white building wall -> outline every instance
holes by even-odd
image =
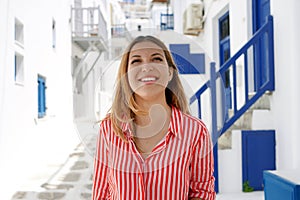
[[[292,0],[288,3],[281,1],[272,0],[271,3],[271,12],[274,16],[275,53],[275,84],[276,89],[273,95],[272,103],[272,107],[274,111],[274,117],[276,129],[277,155],[277,169],[288,169],[300,167],[299,160],[299,150],[300,152],[299,143],[299,110],[300,112],[299,104],[300,100],[299,89],[300,82],[298,77],[300,72],[299,65],[299,60],[300,44],[298,39],[300,31],[298,18],[300,17],[299,11],[300,5],[298,0]]]
[[[300,2],[296,0],[291,0],[289,3],[282,1],[271,0],[271,14],[274,18],[274,36],[275,58],[275,90],[271,96],[271,109],[267,118],[272,116],[271,122],[265,122],[267,116],[261,115],[254,115],[260,119],[255,119],[255,122],[261,122],[261,124],[256,124],[256,127],[261,127],[265,124],[269,124],[271,129],[275,128],[276,134],[276,161],[277,169],[291,169],[300,167],[300,158],[298,154],[300,148],[298,144],[300,140],[299,127],[299,114],[300,108],[299,104],[300,100],[300,95],[299,90],[300,80],[298,77],[300,73],[300,69],[298,65],[298,55],[300,51],[299,35],[300,33],[299,22],[300,13],[299,15]],[[252,36],[252,1],[242,0],[244,1],[236,1],[220,0],[216,1],[210,0],[205,0],[205,27],[198,37],[193,37],[208,54],[217,64],[217,69],[219,66],[219,38],[218,19],[228,11],[230,16],[230,34],[231,56],[235,54]],[[172,1],[174,11],[175,31],[182,33],[182,22],[183,8],[190,2],[176,1]],[[239,82],[239,93],[243,95],[243,82]],[[244,73],[238,66],[238,74]],[[244,102],[243,97],[239,97],[239,102]],[[242,66],[243,64],[236,63]]]
[[[72,112],[72,88],[71,65],[71,39],[69,19],[70,17],[70,2],[57,0],[53,1],[44,1],[32,0],[28,1],[16,0],[0,1],[1,16],[0,31],[1,48],[0,53],[1,66],[0,97],[1,101],[0,138],[0,160],[1,164],[0,173],[0,187],[6,189],[1,191],[0,199],[10,199],[13,193],[20,187],[31,184],[24,180],[32,180],[33,176],[37,177],[43,173],[53,173],[56,169],[45,171],[47,169],[47,164],[56,164],[64,162],[69,153],[79,141],[75,126],[73,125]],[[38,119],[38,106],[37,79],[38,73],[46,78],[46,105],[48,109],[46,111],[46,117],[42,119]],[[14,80],[14,53],[15,49],[24,54],[24,84],[16,84]],[[23,23],[24,27],[24,43],[23,48],[15,44],[14,37],[14,21],[15,17]],[[52,20],[56,21],[56,48],[52,49]]]
[[[293,79],[294,81],[292,92],[293,90],[295,95],[294,100],[294,107],[295,109],[293,118],[294,120],[294,133],[295,137],[294,142],[294,148],[293,152],[295,152],[293,156],[294,156],[295,162],[295,166],[298,170],[300,167],[300,157],[297,152],[300,152],[300,147],[298,141],[300,141],[299,126],[298,122],[300,110],[300,104],[299,106],[300,99],[300,95],[298,91],[299,91],[300,80],[298,76],[296,76],[300,74],[299,62],[298,58],[300,50],[300,44],[299,39],[300,31],[299,22],[298,20],[300,16],[299,10],[300,6],[300,2],[295,0],[294,0],[292,4],[293,6],[292,11],[294,16],[293,19],[294,29],[292,39],[293,37],[294,45],[294,49],[292,53],[293,57],[293,59],[294,65],[293,63],[294,72],[293,74],[295,78]]]
[[[285,2],[271,1],[271,13],[274,17],[275,55],[275,72],[276,88],[272,98],[271,107],[273,115],[277,138],[277,165],[278,169],[285,169],[299,167],[299,159],[297,155],[299,151],[299,145],[294,141],[299,141],[299,136],[297,128],[299,105],[295,102],[299,102],[299,95],[296,91],[299,84],[297,76],[299,71],[297,64],[296,55],[299,50],[299,43],[296,42],[299,29],[297,25],[299,2],[297,1],[287,4]],[[196,39],[212,58],[217,61],[218,66],[219,55],[218,34],[218,19],[229,10],[230,20],[230,34],[231,56],[241,48],[248,40],[252,34],[252,6],[251,1],[230,1],[225,0],[215,1],[207,1],[205,3],[207,15],[205,23],[205,27],[203,31]],[[239,84],[239,93],[243,95],[243,84]],[[243,102],[243,96],[238,101]],[[244,71],[238,71],[241,75]],[[262,117],[261,121],[265,120]]]
[[[174,31],[178,33],[183,33],[183,16],[184,12],[188,6],[190,4],[194,2],[198,2],[203,0],[188,0],[184,1],[170,0],[170,4],[171,4],[174,10]]]

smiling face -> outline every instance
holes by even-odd
[[[136,44],[133,46],[129,54],[128,65],[128,78],[129,84],[131,88],[134,93],[136,98],[148,99],[159,98],[165,98],[165,89],[172,78],[173,72],[173,68],[168,66],[164,51],[157,45],[153,43],[148,41],[144,41]]]

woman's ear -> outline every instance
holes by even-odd
[[[169,67],[169,81],[171,81],[173,77],[173,75],[174,69],[171,67]]]

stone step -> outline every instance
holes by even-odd
[[[231,149],[232,144],[231,139],[232,130],[242,130],[263,129],[269,129],[273,127],[273,123],[271,114],[270,109],[270,98],[271,93],[266,93],[251,106],[233,125],[220,137],[218,141],[218,145],[219,149],[223,150],[226,149]],[[229,117],[232,117],[234,115],[234,111],[231,108],[228,112]],[[249,98],[252,98],[254,94],[249,94]]]
[[[250,108],[252,110],[259,109],[270,110],[270,101],[271,93],[268,92],[266,93],[255,102]],[[253,97],[255,95],[252,93],[249,94],[249,99]]]

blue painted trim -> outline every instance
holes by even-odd
[[[254,46],[254,60],[255,58],[254,67],[255,72],[254,81],[255,85],[254,86],[255,91],[257,91],[261,85],[265,83],[267,81],[268,77],[268,70],[266,67],[267,63],[266,59],[267,55],[265,53],[265,49],[269,46],[265,43],[267,42],[265,37],[262,37]],[[270,0],[252,0],[252,8],[253,16],[252,14],[253,26],[253,33],[257,32],[261,26],[263,26],[266,20],[270,14]]]
[[[300,185],[290,181],[289,180],[284,178],[269,171],[265,171],[263,172],[264,186],[264,199],[267,200],[300,200]]]
[[[252,0],[252,30],[253,34],[255,34],[257,30],[257,12],[258,12],[256,8],[256,4],[257,4],[256,0]]]
[[[220,25],[220,23],[226,18],[227,18],[228,15],[229,17],[229,12],[228,10],[225,14],[218,19]],[[222,38],[221,37],[221,26],[219,25],[219,38]],[[219,39],[219,40],[220,40],[221,39]]]
[[[248,54],[246,51],[244,54],[244,78],[245,84],[244,82],[245,86],[245,101],[247,102],[249,99],[249,89],[248,74]]]
[[[202,119],[202,115],[201,112],[202,114],[201,107],[201,98],[196,99],[199,101],[197,101],[198,103],[198,118],[201,119]]]
[[[265,25],[260,28],[246,44],[234,55],[227,61],[222,66],[219,71],[220,74],[224,73],[235,61],[251,47],[253,46],[253,44],[257,42],[263,34],[265,34],[269,28],[268,22],[269,23],[273,23],[270,21],[268,21]],[[269,51],[273,50],[275,49],[272,49]],[[271,16],[270,16],[271,18],[273,17]]]
[[[268,44],[270,49],[269,52],[269,65],[274,67],[269,67],[269,86],[268,90],[273,91],[275,90],[275,77],[274,64],[275,66],[274,57],[274,35],[273,18],[272,16],[268,16],[268,20],[266,21],[270,22],[268,24]]]
[[[207,81],[190,99],[190,104],[191,104],[201,96],[210,86],[210,81]]]
[[[227,51],[228,51],[229,60],[231,52],[230,45],[230,30],[228,36],[222,39],[222,24],[224,20],[228,17],[229,20],[229,11],[227,11],[224,15],[220,17],[218,21],[219,25],[218,27],[219,29],[219,52],[220,58],[219,56],[221,66],[226,62],[224,53]],[[232,108],[232,97],[230,82],[228,84],[226,81],[226,77],[229,76],[229,70],[228,72],[221,74],[221,76],[223,80],[225,92],[225,93],[226,94],[221,96],[222,108],[222,119],[225,119],[225,121],[228,117],[228,110]],[[230,23],[230,22],[231,21],[227,22]]]
[[[214,167],[215,185],[215,190],[218,194],[219,189],[218,180],[218,137],[220,137],[216,134],[218,133],[217,128],[217,120],[217,110],[215,109],[217,105],[216,96],[217,93],[216,88],[216,71],[215,64],[216,63],[212,62],[210,64],[210,75],[211,83],[210,85],[211,91],[212,113],[212,141],[214,145],[213,151],[214,157]]]
[[[237,111],[233,116],[224,123],[223,128],[219,131],[218,135],[220,136],[228,130],[234,123],[238,119],[262,96],[268,89],[269,88],[269,84],[264,84],[261,88],[261,89],[257,91],[255,95],[250,99],[238,110]]]

